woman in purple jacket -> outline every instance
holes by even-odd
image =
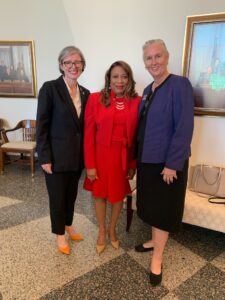
[[[179,230],[182,220],[186,187],[187,181],[188,161],[190,154],[190,147],[193,130],[193,101],[193,92],[192,87],[188,79],[177,75],[170,74],[167,68],[169,58],[169,54],[165,44],[161,39],[147,41],[143,47],[143,55],[145,66],[148,71],[154,80],[144,91],[140,108],[137,142],[137,156],[138,160],[137,175],[137,213],[142,220],[152,226],[151,239],[143,244],[136,246],[135,251],[142,252],[153,251],[150,269],[150,283],[154,286],[160,284],[162,277],[162,268],[163,252],[169,236],[169,232],[175,232]]]

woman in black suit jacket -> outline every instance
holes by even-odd
[[[85,60],[81,51],[77,48],[73,46],[68,46],[61,51],[58,58],[59,69],[62,74],[58,79],[50,81],[44,83],[40,90],[38,98],[37,119],[37,144],[38,158],[45,175],[46,183],[49,196],[50,214],[52,230],[57,236],[57,242],[58,250],[65,254],[70,254],[70,247],[65,232],[66,231],[72,240],[83,240],[82,235],[75,232],[75,230],[72,226],[75,200],[77,195],[78,183],[83,167],[83,119],[85,106],[90,92],[85,88],[79,85],[77,80],[85,68]]]

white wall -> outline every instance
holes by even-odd
[[[118,59],[122,59],[128,62],[132,67],[137,85],[137,90],[141,94],[145,86],[149,83],[151,79],[145,70],[143,64],[141,47],[146,40],[154,38],[160,38],[164,39],[168,47],[170,54],[170,71],[178,74],[182,74],[182,60],[186,18],[189,15],[195,15],[221,12],[225,12],[225,1],[217,0],[182,0],[160,0],[156,1],[150,0],[80,0],[75,1],[71,0],[63,0],[74,37],[74,41],[83,51],[87,60],[87,66],[86,70],[79,81],[94,92],[102,87],[104,80],[104,73],[111,63]],[[225,166],[225,117],[199,117],[195,116],[195,125],[194,136],[192,144],[192,152],[191,165],[199,162]]]
[[[64,46],[74,43],[83,51],[87,61],[87,67],[80,79],[80,83],[93,91],[99,90],[103,85],[105,71],[113,61],[120,59],[127,61],[133,69],[138,91],[141,95],[143,89],[151,80],[143,65],[141,47],[146,40],[159,37],[164,39],[170,52],[170,72],[182,74],[182,61],[186,16],[220,12],[225,12],[225,1],[217,0],[157,0],[59,0],[1,0],[0,36],[2,40],[34,40],[35,44],[38,90],[44,81],[55,78],[59,75],[57,64],[57,57],[59,52]],[[195,128],[192,146],[192,163],[203,162],[225,165],[225,117],[205,117],[195,117]],[[18,120],[25,118],[35,118],[37,101],[33,99],[0,98],[0,118],[6,119],[10,128],[15,125]]]
[[[66,16],[63,4],[61,0],[9,0],[5,1],[1,0],[0,35],[0,40],[34,40],[35,45],[37,76],[37,83],[38,91],[44,81],[59,77],[60,74],[58,70],[57,58],[60,51],[63,47],[73,43],[73,35]],[[0,118],[3,118],[7,123],[7,127],[14,127],[19,120],[30,118],[35,119],[36,117],[37,99],[33,98],[0,98]]]

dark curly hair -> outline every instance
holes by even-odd
[[[111,91],[110,85],[111,73],[113,69],[114,68],[119,66],[120,67],[125,71],[128,77],[128,82],[127,86],[125,90],[125,98],[130,98],[132,99],[138,96],[135,90],[135,83],[136,83],[133,78],[133,73],[130,66],[125,62],[123,61],[117,61],[113,63],[107,71],[105,75],[105,85],[103,89],[101,91],[101,102],[105,107],[109,107],[110,105],[110,89]]]

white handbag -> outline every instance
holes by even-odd
[[[224,168],[200,164],[193,167],[189,174],[189,189],[198,193],[206,194],[211,196],[218,197],[225,197],[225,168]]]

